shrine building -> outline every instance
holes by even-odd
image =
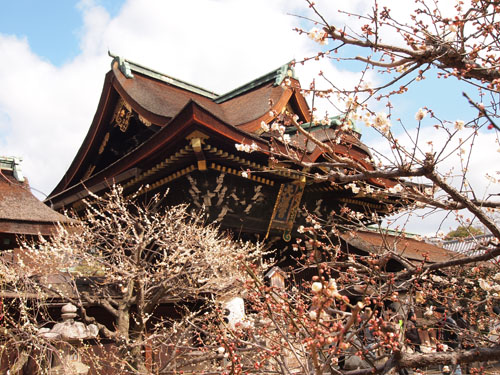
[[[328,222],[340,220],[338,213],[345,209],[363,214],[359,224],[368,225],[391,213],[391,209],[407,205],[399,194],[387,192],[399,181],[375,178],[359,185],[371,187],[357,191],[348,185],[314,178],[315,173],[326,174],[328,169],[308,170],[275,154],[291,152],[299,154],[303,161],[313,163],[328,160],[323,150],[300,133],[294,124],[299,124],[316,138],[328,145],[335,154],[347,158],[369,170],[375,170],[369,149],[361,142],[361,134],[355,129],[342,131],[343,118],[331,118],[322,125],[312,122],[310,110],[291,62],[225,94],[220,95],[137,64],[118,56],[112,56],[111,70],[106,74],[99,104],[88,133],[69,168],[44,203],[56,210],[71,209],[78,211],[84,207],[82,200],[91,192],[99,195],[105,193],[111,184],[121,184],[125,195],[137,194],[145,201],[155,194],[167,191],[166,204],[188,203],[195,209],[206,209],[207,222],[217,222],[223,230],[229,230],[238,238],[267,240],[288,251],[291,239],[301,235],[296,231],[304,222],[306,210]],[[344,245],[365,253],[373,250],[382,242],[370,235],[359,236],[343,235]],[[290,140],[289,144],[277,140],[270,128],[277,122],[286,126],[285,133]],[[401,252],[417,261],[427,249],[410,252],[407,245]],[[432,246],[431,252],[442,252],[442,249],[421,242],[422,246]]]

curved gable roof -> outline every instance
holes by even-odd
[[[221,96],[172,77],[167,76],[116,56],[112,61],[111,69],[106,75],[98,107],[89,130],[78,152],[66,173],[49,196],[53,196],[79,183],[92,162],[91,158],[103,143],[118,101],[121,97],[132,110],[149,123],[164,127],[168,124],[191,102],[198,104],[218,120],[227,125],[240,128],[245,132],[258,132],[262,120],[271,121],[270,108],[278,114],[293,96],[301,116],[307,119],[307,109],[304,105],[305,100],[297,100],[295,89],[282,87],[281,82],[285,66],[255,80],[225,95]],[[295,86],[299,87],[298,82],[293,79]]]

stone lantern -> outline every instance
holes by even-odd
[[[77,307],[69,303],[62,307],[61,311],[61,315],[63,322],[55,324],[52,329],[44,328],[40,329],[38,335],[54,342],[54,346],[58,349],[58,353],[52,356],[50,363],[49,375],[85,375],[89,372],[89,367],[81,362],[81,357],[78,349],[82,340],[94,338],[98,335],[98,327],[94,324],[86,325],[81,322],[75,322]]]

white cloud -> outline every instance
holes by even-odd
[[[71,69],[64,67],[59,69],[31,52],[27,40],[14,38],[13,36],[0,36],[0,52],[3,57],[0,61],[0,79],[2,86],[0,93],[0,126],[2,133],[0,143],[2,154],[24,157],[23,169],[35,188],[47,193],[63,174],[71,158],[75,153],[90,122],[89,114],[94,110],[98,96],[91,100],[83,99],[90,98],[90,92],[95,92],[98,87],[97,82],[102,81],[102,77],[96,77],[103,73],[90,72],[86,69],[79,69],[79,63]],[[89,74],[94,77],[86,79],[85,74]]]

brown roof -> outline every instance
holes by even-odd
[[[259,88],[249,92],[245,95],[241,95],[220,104],[223,110],[224,115],[223,119],[229,123],[237,126],[254,120],[268,113],[270,109],[270,101],[273,103],[277,103],[286,90],[280,86],[275,86],[272,81]]]
[[[127,94],[132,101],[136,103],[146,111],[153,113],[166,118],[173,118],[191,99],[204,106],[211,107],[213,103],[211,99],[193,92],[179,88],[162,81],[153,79],[139,73],[134,72],[134,76],[132,79],[125,77],[118,67],[116,62],[112,68],[113,75],[116,80],[114,83],[115,87]]]
[[[236,126],[245,124],[263,116],[270,111],[270,102],[277,103],[286,90],[281,85],[276,85],[271,81],[265,83],[261,86],[247,91],[241,95],[237,95],[221,103],[217,103],[211,98],[186,89],[180,88],[163,81],[151,79],[151,77],[135,72],[132,79],[126,77],[115,62],[112,67],[118,91],[126,95],[146,111],[167,118],[172,118],[191,100],[208,110],[214,115],[225,122]]]
[[[27,182],[19,182],[13,176],[11,171],[2,170],[0,176],[0,232],[6,233],[27,234],[49,234],[53,232],[55,227],[54,224],[58,222],[65,223],[72,221],[65,216],[51,209],[35,197],[31,192]]]
[[[379,254],[387,250],[395,251],[399,255],[404,257],[412,261],[420,262],[425,260],[431,263],[446,261],[459,257],[461,255],[432,244],[406,236],[389,234],[372,231],[353,231],[344,234],[343,238],[349,243],[362,250]]]

